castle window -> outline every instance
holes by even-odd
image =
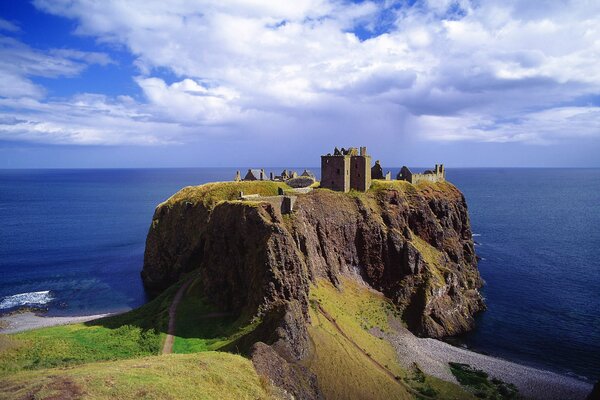
[[[338,167],[337,171],[337,175],[340,175],[340,170]]]

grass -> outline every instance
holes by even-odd
[[[443,255],[442,252],[418,236],[413,233],[411,242],[423,258],[427,268],[435,280],[434,282],[439,286],[442,286],[446,284],[444,274],[444,272],[449,271],[444,265]]]
[[[369,192],[376,194],[382,191],[387,190],[396,190],[402,193],[409,194],[416,194],[415,186],[406,181],[394,180],[372,180],[372,184]]]
[[[11,335],[0,335],[0,377],[17,371],[68,366],[98,361],[132,358],[159,354],[168,323],[168,307],[179,285],[175,285],[154,300],[139,308],[123,314],[85,323],[51,327],[33,330]]]
[[[159,206],[166,206],[170,207],[176,203],[186,201],[196,204],[201,204],[208,208],[212,208],[221,201],[237,200],[241,191],[246,195],[251,194],[258,194],[262,196],[274,196],[278,195],[279,187],[285,191],[291,191],[291,188],[286,184],[282,182],[264,181],[245,181],[235,182],[231,182],[220,182],[210,183],[198,186],[190,186],[182,189]]]
[[[395,350],[388,342],[373,335],[369,331],[373,328],[378,328],[384,332],[390,330],[389,319],[398,315],[398,311],[384,296],[349,279],[342,281],[342,291],[337,289],[327,281],[319,281],[317,285],[311,287],[310,296],[311,307],[310,311],[312,323],[308,330],[315,349],[312,356],[305,361],[305,365],[318,375],[319,384],[326,398],[413,399],[423,399],[474,400],[474,396],[455,384],[443,381],[425,374],[416,367],[411,371],[404,369],[399,363]],[[318,311],[319,307],[323,308],[333,319],[351,341],[342,335],[331,322]],[[374,364],[373,359],[394,376],[393,379]],[[359,351],[352,342],[356,343],[364,352]]]
[[[45,370],[20,372],[8,377],[4,377],[0,383],[0,399],[29,398],[47,398],[74,399],[83,397],[97,399],[217,399],[231,398],[238,399],[271,399],[270,388],[256,373],[250,361],[240,356],[225,353],[207,352],[193,355],[172,355],[148,357],[132,360],[124,360],[89,364],[65,370]]]
[[[470,389],[477,398],[491,400],[512,400],[518,398],[518,390],[513,384],[507,383],[495,378],[490,379],[487,373],[483,371],[475,369],[467,364],[455,363],[449,363],[451,371],[460,384]]]
[[[315,347],[314,355],[306,362],[306,366],[318,375],[320,386],[326,398],[412,399],[412,395],[400,384],[375,366],[367,356],[355,348],[351,342],[338,332],[334,325],[317,311],[319,305],[329,313],[348,336],[354,342],[367,354],[395,375],[404,377],[405,373],[398,364],[395,351],[391,345],[367,332],[372,328],[377,327],[384,331],[389,330],[388,317],[391,313],[390,305],[384,297],[368,290],[347,278],[343,283],[343,293],[326,281],[319,281],[318,285],[311,287],[310,295],[312,323],[308,330]]]
[[[194,281],[187,289],[185,294],[180,302],[177,310],[176,329],[176,335],[173,348],[173,353],[188,353],[218,350],[230,344],[242,336],[251,332],[261,322],[257,319],[251,321],[233,316],[223,315],[213,308],[202,294],[199,281]]]

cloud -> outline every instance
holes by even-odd
[[[0,18],[0,30],[2,30],[10,32],[19,32],[20,30],[19,26],[9,21],[2,18]]]
[[[33,83],[29,77],[42,77],[51,78],[76,76],[91,64],[105,65],[113,62],[107,54],[95,52],[86,52],[68,49],[60,49],[40,50],[34,49],[14,38],[0,34],[0,97],[26,97],[39,98],[43,97],[45,91],[42,87]]]
[[[561,139],[572,138],[574,130],[579,138],[596,137],[600,134],[600,107],[560,107],[527,114],[518,119],[500,122],[475,115],[447,116],[436,116],[426,115],[418,117],[412,122],[412,126],[424,132],[430,140],[449,141],[456,141],[468,139],[475,141],[504,143],[511,142],[524,142],[548,145],[558,143]]]
[[[554,143],[576,137],[600,137],[597,123],[598,107],[580,102],[600,92],[600,2],[556,1],[541,7],[525,0],[485,1],[431,0],[410,5],[393,1],[356,3],[334,0],[301,0],[296,2],[189,0],[166,2],[138,0],[93,2],[74,0],[34,0],[39,10],[76,21],[75,34],[94,37],[101,46],[116,46],[131,53],[139,73],[134,78],[145,99],[127,103],[107,96],[93,106],[111,111],[101,125],[87,120],[72,124],[51,114],[57,110],[80,115],[79,100],[69,99],[60,104],[43,101],[43,90],[27,79],[30,75],[57,77],[75,76],[90,63],[108,65],[112,62],[108,54],[66,50],[37,51],[6,37],[0,44],[8,49],[1,54],[0,79],[5,97],[32,97],[49,110],[35,112],[39,124],[46,118],[63,128],[54,129],[55,125],[33,125],[38,132],[50,126],[48,137],[63,141],[103,143],[103,129],[107,130],[105,143],[133,142],[137,143],[188,142],[219,129],[254,140],[256,132],[286,130],[305,124],[320,130],[319,134],[343,141],[340,120],[348,118],[382,119],[383,137],[410,135],[429,141],[457,141]],[[43,135],[31,134],[28,140],[43,140]],[[153,124],[162,124],[160,132],[152,132]],[[136,111],[132,115],[122,112],[127,106]],[[19,132],[26,132],[28,125],[20,124]],[[373,112],[386,109],[387,114]],[[15,103],[13,110],[22,112]]]
[[[31,99],[8,100],[0,98],[0,109],[6,109],[10,111],[0,111],[0,139],[39,143],[89,145],[115,145],[119,144],[150,145],[177,143],[177,139],[186,129],[178,125],[157,120],[145,113],[131,98],[125,97],[114,99],[99,95],[82,94],[63,102],[54,101],[42,102]]]

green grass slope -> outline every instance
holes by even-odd
[[[270,388],[256,373],[250,361],[240,356],[216,352],[207,352],[191,355],[172,355],[145,357],[140,359],[93,363],[64,370],[60,369],[49,369],[34,371],[25,371],[0,379],[0,399],[128,399],[253,399],[271,399]]]
[[[180,284],[176,284],[154,300],[139,308],[126,313],[97,320],[82,324],[76,324],[43,328],[10,335],[0,335],[0,378],[15,371],[68,366],[98,361],[132,358],[159,354],[168,323],[168,308]]]
[[[388,323],[389,317],[395,317],[397,312],[392,304],[382,295],[350,279],[342,281],[343,290],[339,290],[328,282],[321,281],[311,289],[311,324],[309,332],[314,348],[313,355],[305,361],[305,366],[317,374],[320,386],[327,399],[452,399],[456,400],[474,399],[472,394],[455,385],[424,374],[418,370],[412,371],[401,368],[395,350],[388,342],[371,334],[369,330],[376,327],[386,332],[391,329]]]
[[[203,295],[200,282],[196,280],[188,286],[177,309],[176,322],[176,334],[173,349],[173,353],[190,353],[217,350],[229,345],[239,338],[249,333],[257,327],[260,322],[259,318],[249,321],[247,319],[225,314],[211,306]]]

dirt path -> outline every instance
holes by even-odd
[[[433,400],[433,398],[418,392],[403,382],[403,381],[375,359],[363,349],[345,333],[337,323],[335,319],[320,305],[318,307],[319,311],[334,327],[342,336],[346,339],[361,353],[366,357],[380,370],[388,376],[397,383],[404,387],[411,394],[419,396],[419,398],[431,399]]]
[[[162,348],[162,354],[168,354],[172,353],[172,350],[175,336],[176,322],[176,313],[177,307],[184,293],[187,288],[191,283],[193,279],[189,279],[180,287],[173,299],[168,311],[169,319],[167,335]]]

